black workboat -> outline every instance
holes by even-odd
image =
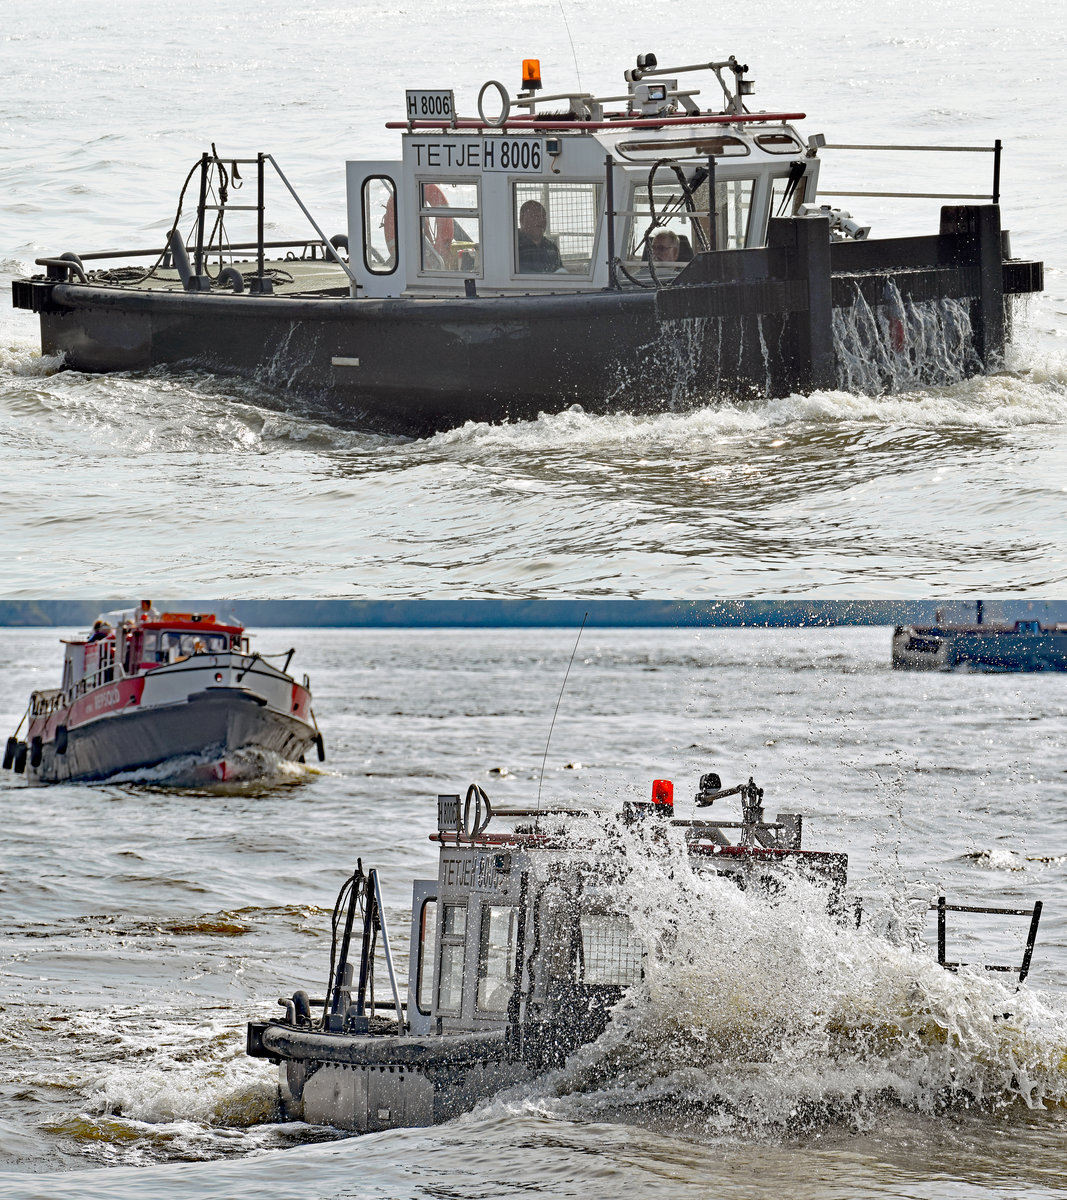
[[[98,372],[190,367],[253,378],[286,409],[354,426],[418,435],[474,421],[523,420],[579,403],[591,411],[661,411],[732,397],[834,388],[875,391],[944,382],[1000,369],[1011,324],[1009,299],[1043,288],[1042,263],[1011,258],[999,208],[1001,146],[884,148],[989,152],[994,164],[988,203],[945,205],[935,234],[871,240],[868,227],[823,200],[829,196],[929,196],[929,192],[820,192],[821,153],[878,147],[834,146],[798,131],[801,112],[753,112],[746,103],[755,86],[737,59],[661,69],[648,53],[625,73],[625,93],[542,95],[537,62],[524,62],[523,90],[514,98],[495,80],[480,89],[477,117],[458,117],[451,90],[409,90],[398,160],[348,162],[348,233],[328,238],[269,153],[248,160],[205,153],[189,174],[166,246],[142,251],[58,254],[36,260],[46,274],[13,281],[14,305],[40,314],[43,353],[78,371]],[[292,244],[264,241],[267,181],[287,187],[310,220],[315,236]],[[723,105],[701,109],[682,76],[708,72]],[[180,218],[189,188],[199,189],[194,215],[183,235]],[[250,223],[245,241],[228,237],[243,217]]]

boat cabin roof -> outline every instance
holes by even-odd
[[[148,620],[138,620],[137,610],[119,610],[103,614],[97,619],[106,623],[109,628],[102,638],[92,639],[90,633],[79,637],[60,639],[63,645],[84,646],[94,640],[114,639],[115,631],[127,623],[136,631],[153,631],[208,632],[225,634],[231,636],[244,634],[244,627],[237,623],[219,621],[214,613],[169,613],[157,614]]]
[[[452,91],[408,90],[406,119],[387,122],[387,127],[402,130],[400,161],[348,162],[349,248],[359,294],[371,296],[574,292],[606,287],[618,263],[642,273],[661,233],[666,237],[662,271],[676,274],[698,251],[764,245],[768,217],[786,204],[791,212],[816,193],[818,139],[808,146],[792,124],[803,112],[749,112],[743,99],[755,88],[736,59],[659,69],[652,54],[639,56],[638,67],[625,71],[626,92],[605,97],[579,91],[543,96],[530,86],[513,99],[493,80],[481,88],[477,117],[458,117]],[[723,106],[701,110],[696,87],[680,87],[677,75],[704,70],[716,76]]]
[[[139,627],[146,630],[177,630],[193,632],[206,631],[227,633],[231,635],[243,633],[243,625],[218,621],[215,614],[177,613],[164,613],[157,618],[139,623]]]

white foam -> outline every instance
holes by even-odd
[[[164,784],[168,786],[201,786],[207,783],[221,788],[251,782],[294,782],[308,775],[307,765],[283,759],[272,751],[251,747],[221,755],[217,752],[195,755],[177,756],[155,766],[119,773],[108,778],[106,784]],[[225,778],[217,769],[221,760],[225,762]]]
[[[947,1105],[1038,1106],[1067,1102],[1067,1003],[977,970],[950,973],[938,965],[930,950],[905,937],[900,945],[826,913],[823,889],[796,878],[771,897],[742,892],[732,882],[698,870],[679,844],[664,841],[626,854],[627,873],[612,885],[646,945],[656,947],[646,960],[644,981],[629,990],[604,1036],[580,1052],[528,1100],[576,1119],[625,1107],[667,1104],[709,1121],[718,1131],[794,1128],[830,1118],[862,1123],[867,1113],[887,1102],[931,1113]]]

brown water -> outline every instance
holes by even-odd
[[[1060,746],[1067,701],[1064,676],[914,675],[889,669],[889,629],[782,631],[587,630],[570,675],[546,764],[545,800],[643,796],[652,778],[673,777],[683,807],[705,769],[761,783],[770,811],[804,811],[808,846],[849,852],[852,891],[866,898],[864,928],[841,932],[802,900],[767,912],[739,893],[642,868],[633,885],[649,938],[675,927],[679,953],[656,968],[609,1033],[561,1071],[501,1095],[445,1127],[340,1139],[330,1130],[276,1123],[274,1069],[243,1054],[245,1020],[274,1013],[275,999],[301,985],[319,993],[327,967],[329,908],[356,856],[379,868],[401,962],[411,879],[434,874],[435,795],[478,781],[501,803],[533,800],[552,710],[573,641],[556,631],[279,631],[258,639],[264,651],[296,645],[295,669],[310,673],[329,755],[325,767],[262,782],[175,793],[153,771],[125,784],[34,789],[8,774],[0,779],[8,832],[0,848],[0,999],[5,1062],[0,1123],[0,1195],[122,1198],[146,1195],[431,1197],[672,1195],[998,1197],[1062,1194],[1067,1088],[1067,820]],[[950,976],[935,965],[925,903],[941,892],[960,903],[1046,904],[1032,978],[1018,997],[1001,976]],[[9,633],[3,725],[14,727],[21,697],[57,665],[57,630]],[[962,923],[951,938],[966,958],[1018,961],[1024,923]],[[885,936],[890,916],[919,932],[918,944]],[[917,1013],[934,1015],[950,1036],[930,1039]]]

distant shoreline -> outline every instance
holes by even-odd
[[[974,620],[975,601],[963,599],[898,601],[876,600],[792,600],[788,599],[667,601],[614,599],[564,600],[496,599],[474,600],[183,600],[152,597],[159,611],[189,611],[236,615],[247,627],[372,628],[493,628],[579,627],[585,615],[589,628],[686,627],[690,628],[880,626],[933,623],[939,610],[949,623]],[[88,626],[100,612],[135,607],[140,596],[121,599],[0,601],[0,627]],[[1067,621],[1067,600],[1010,599],[985,601],[985,619],[990,622],[1036,619],[1046,622]]]

